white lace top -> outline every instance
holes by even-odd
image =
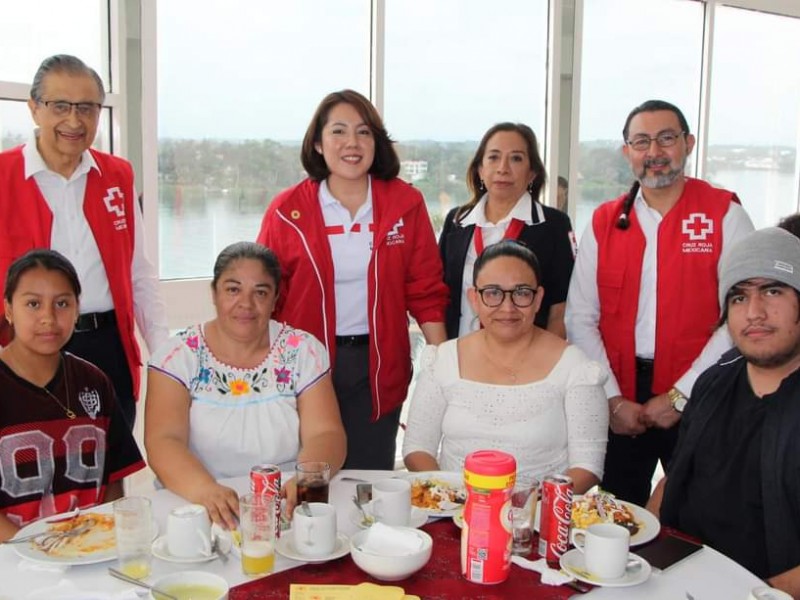
[[[426,346],[421,357],[421,370],[411,402],[403,447],[403,456],[421,450],[437,458],[440,470],[461,471],[467,454],[480,449],[499,449],[516,457],[518,473],[527,472],[538,477],[576,467],[583,468],[602,478],[607,439],[608,411],[603,385],[607,376],[604,369],[575,346],[568,346],[550,373],[540,381],[519,385],[499,385],[475,382],[461,378],[458,365],[457,338],[437,346]]]
[[[236,368],[219,361],[207,346],[202,327],[195,325],[179,332],[157,350],[150,359],[149,366],[173,378],[187,388],[191,398],[189,447],[216,479],[246,475],[253,465],[265,463],[278,464],[291,471],[300,448],[297,397],[329,371],[329,357],[323,345],[311,334],[271,320],[269,324],[271,350],[261,364],[251,369]]]

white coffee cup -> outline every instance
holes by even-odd
[[[398,526],[408,526],[411,512],[411,485],[409,481],[402,479],[384,479],[372,483],[372,500],[370,504],[370,511],[376,520],[387,525]]]
[[[211,537],[211,522],[206,509],[202,505],[194,504],[189,504],[174,509],[169,513],[167,521],[167,547],[171,556],[181,558],[194,558],[211,555],[212,542]]]
[[[601,579],[616,579],[622,577],[625,573],[628,561],[629,552],[630,534],[629,530],[619,525],[611,524],[594,524],[584,530],[576,529],[571,532],[570,538],[575,547],[584,554],[585,566],[589,573]]]
[[[753,589],[748,596],[748,600],[791,600],[792,596],[781,590],[767,586],[760,586]]]
[[[323,557],[331,554],[335,548],[337,537],[337,521],[335,508],[331,504],[311,502],[307,504],[312,515],[304,514],[302,506],[295,507],[292,523],[292,540],[296,551],[300,554],[310,557]]]

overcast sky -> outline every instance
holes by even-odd
[[[179,137],[300,139],[319,100],[330,91],[348,86],[369,94],[369,0],[214,0],[158,0],[159,136]],[[475,140],[493,123],[504,120],[524,120],[541,133],[545,122],[546,0],[387,0],[385,121],[395,139]],[[689,0],[585,0],[581,94],[581,140],[618,139],[627,111],[651,96],[669,99],[683,108],[694,129],[698,113],[703,5]],[[718,6],[713,82],[711,143],[797,144],[800,102],[800,21]],[[0,80],[29,82],[42,57],[57,52],[75,53],[102,71],[99,0],[15,2],[2,0],[3,16],[0,22]]]

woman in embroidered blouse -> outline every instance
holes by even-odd
[[[516,457],[518,472],[526,472],[540,477],[557,471],[573,477],[576,493],[584,493],[602,478],[607,435],[608,410],[602,385],[606,377],[601,365],[591,361],[576,347],[533,323],[545,293],[535,253],[519,243],[508,239],[487,247],[475,262],[472,285],[467,297],[484,328],[436,347],[426,346],[421,359],[422,368],[411,403],[403,451],[406,466],[413,471],[433,470],[462,471],[466,455],[477,449],[491,448],[507,451]]]
[[[539,155],[536,136],[529,126],[518,123],[505,122],[494,125],[485,133],[467,170],[467,185],[473,197],[467,204],[453,209],[447,215],[439,242],[445,281],[451,291],[445,321],[448,339],[453,339],[478,329],[478,321],[467,296],[473,277],[472,272],[474,263],[484,247],[503,239],[516,239],[526,244],[535,254],[542,268],[546,293],[536,317],[537,325],[565,338],[564,314],[567,292],[574,263],[573,234],[570,219],[565,213],[539,203],[546,178],[545,167]]]
[[[311,335],[270,319],[281,283],[279,262],[271,251],[256,243],[240,242],[226,247],[216,260],[212,285],[212,296],[217,315],[212,321],[182,330],[156,352],[149,362],[145,428],[145,441],[149,463],[163,484],[189,501],[205,505],[213,521],[234,528],[239,499],[235,491],[218,483],[216,479],[244,475],[256,464],[273,463],[292,470],[296,461],[317,460],[329,462],[334,473],[341,467],[345,456],[345,436],[332,386],[328,357],[323,346]],[[293,480],[283,487],[290,514],[297,496]]]

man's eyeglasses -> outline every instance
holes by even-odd
[[[654,137],[650,137],[645,135],[639,136],[625,141],[632,148],[637,151],[645,151],[649,149],[652,141],[656,142],[658,146],[663,148],[675,145],[678,140],[685,132],[678,132],[668,131],[660,133]]]
[[[76,114],[80,117],[94,117],[98,115],[102,107],[100,103],[82,102],[71,102],[60,100],[43,101],[41,100],[38,102],[42,104],[55,116],[62,117],[69,115],[74,107]]]
[[[476,289],[481,298],[482,302],[488,307],[498,307],[504,302],[506,295],[510,295],[512,303],[519,308],[525,308],[531,306],[534,301],[538,289],[522,285],[510,290],[505,290],[497,286],[488,286]]]

